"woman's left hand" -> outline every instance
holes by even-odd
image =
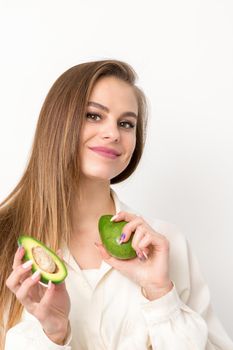
[[[173,285],[169,277],[169,243],[166,237],[153,230],[145,221],[142,217],[126,212],[121,211],[117,215],[113,222],[118,222],[123,220],[128,222],[123,228],[123,232],[125,236],[123,242],[127,241],[133,233],[132,246],[137,253],[138,258],[127,260],[120,260],[110,256],[102,244],[96,244],[104,261],[105,261],[138,284],[143,288],[144,295],[150,300],[153,300],[159,298],[167,293],[172,289]]]

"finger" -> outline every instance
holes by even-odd
[[[34,286],[39,282],[41,275],[41,273],[38,269],[35,273],[23,281],[22,285],[18,289],[16,293],[16,297],[20,302],[23,306],[24,305],[27,310],[30,310],[31,313],[35,304],[36,303],[33,303],[29,295],[30,289]]]
[[[14,269],[21,265],[22,263],[22,259],[24,255],[25,251],[23,246],[19,246],[16,252],[14,257],[13,264],[12,268]]]
[[[120,243],[125,242],[127,242],[131,236],[136,230],[139,226],[143,225],[143,219],[140,217],[136,217],[129,222],[123,227],[122,231],[123,231],[120,239]]]
[[[169,249],[169,242],[166,238],[166,237],[156,233],[157,232],[150,233],[149,231],[138,244],[139,249],[141,249],[143,250],[150,245],[153,245],[155,248],[157,252],[161,252],[168,251]]]
[[[144,250],[152,243],[152,239],[150,235],[145,235],[140,241],[138,244],[138,249],[142,250],[142,251]]]
[[[55,284],[50,281],[48,283],[48,287],[43,296],[40,302],[41,307],[42,305],[46,306],[51,305],[51,304],[54,300],[54,293],[60,291],[66,291],[66,286],[65,282],[63,282],[59,284]]]
[[[141,254],[141,259],[144,260],[148,260],[149,258],[149,248],[147,247],[142,250],[140,250],[142,255]]]
[[[55,284],[54,284],[50,281],[49,280],[47,287],[47,288],[40,302],[40,305],[49,305],[53,299],[54,298]]]
[[[132,213],[130,213],[123,211],[121,211],[119,212],[111,218],[111,221],[117,222],[122,221],[123,221],[123,220],[128,222],[135,218],[136,216],[137,218],[137,215]]]
[[[140,249],[139,248],[138,245],[139,243],[145,235],[146,231],[145,227],[142,226],[144,225],[139,225],[136,229],[136,230],[133,236],[132,243],[132,247],[136,250]]]
[[[122,221],[126,221],[128,222],[123,228],[122,233],[119,240],[119,244],[122,244],[123,242],[127,242],[132,234],[136,229],[136,227],[143,223],[144,222],[143,218],[134,214],[122,211],[116,215],[112,217],[111,221],[118,222]]]
[[[28,274],[31,270],[33,262],[30,260],[19,266],[15,268],[6,281],[6,284],[9,289],[14,293],[16,293],[19,288],[20,288],[21,284],[28,276]]]
[[[63,261],[63,254],[61,249],[58,249],[56,252],[56,253]]]
[[[146,247],[142,250],[139,246],[140,241],[142,240],[145,235],[146,231],[146,227],[145,229],[141,224],[136,230],[133,236],[132,242],[132,246],[135,250],[139,259],[139,260],[143,260],[143,261],[148,259],[149,250],[150,249]]]

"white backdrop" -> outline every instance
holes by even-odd
[[[40,108],[49,88],[57,77],[71,66],[89,60],[112,58],[125,60],[135,68],[139,76],[138,85],[144,89],[150,103],[150,117],[147,143],[144,156],[137,172],[128,180],[114,188],[125,202],[145,214],[176,224],[191,242],[211,291],[213,307],[228,333],[233,339],[233,325],[232,321],[233,269],[232,249],[233,245],[232,218],[233,196],[233,140],[232,133],[233,103],[233,0],[211,0],[115,1],[91,0],[62,1],[56,0],[33,2],[29,0],[0,0],[0,40],[1,44],[0,65],[0,157],[1,161],[0,182],[0,202],[15,187],[26,165]]]

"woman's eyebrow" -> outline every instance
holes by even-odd
[[[109,112],[109,108],[99,103],[93,101],[89,101],[88,104],[88,106],[93,106],[101,109],[107,112]],[[131,111],[126,111],[128,112],[124,112],[121,116],[123,117],[124,116],[129,116],[133,117],[137,119],[138,115]]]

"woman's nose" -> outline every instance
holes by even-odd
[[[106,123],[106,125],[104,125],[101,136],[103,137],[101,138],[109,139],[114,142],[118,142],[120,138],[120,134],[117,123],[112,122],[110,123]]]

